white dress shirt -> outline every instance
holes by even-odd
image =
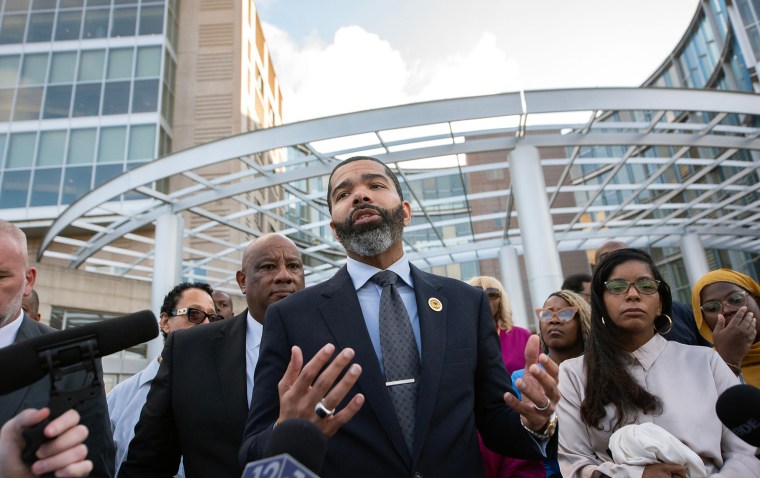
[[[23,316],[23,309],[20,309],[19,316],[14,320],[3,327],[0,327],[0,348],[8,346],[14,343],[16,339],[17,334],[22,322]]]
[[[246,383],[248,407],[250,408],[254,383],[254,373],[258,360],[262,335],[263,329],[263,325],[254,319],[249,309],[247,316],[246,333]]]

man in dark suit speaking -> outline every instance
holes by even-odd
[[[260,459],[274,425],[287,418],[303,418],[317,424],[330,439],[322,475],[330,477],[355,476],[443,476],[474,477],[483,475],[476,431],[480,432],[486,444],[500,454],[537,460],[556,445],[554,408],[559,397],[556,365],[542,354],[538,368],[538,337],[532,337],[527,349],[529,378],[517,382],[523,397],[522,403],[512,395],[485,294],[460,281],[425,273],[410,264],[403,251],[402,234],[411,217],[411,205],[403,199],[398,179],[386,165],[375,158],[355,157],[338,164],[330,176],[327,197],[333,231],[348,253],[347,265],[332,278],[271,306],[267,314],[252,403],[240,457],[242,462]],[[345,349],[312,384],[311,380],[334,348]],[[346,365],[351,357],[356,362],[341,379],[335,370]],[[335,379],[340,384],[329,389]]]

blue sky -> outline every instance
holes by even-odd
[[[606,86],[637,86],[653,73],[677,44],[693,16],[699,0],[374,0],[260,0],[256,3],[284,94],[286,122],[341,113],[420,101],[530,89]]]

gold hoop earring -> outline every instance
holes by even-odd
[[[668,322],[668,325],[667,330],[662,331],[657,329],[656,325],[654,330],[662,335],[669,333],[672,330],[673,326],[673,322],[671,318],[671,317],[666,314],[663,314],[658,317],[663,317],[667,318]]]

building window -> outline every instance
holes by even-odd
[[[116,82],[106,83],[104,88],[102,114],[104,115],[121,114],[128,113],[129,109],[129,103],[130,81],[122,81]]]
[[[2,187],[0,190],[0,204],[4,208],[12,208],[25,207],[27,194],[29,188],[30,170],[24,170],[22,171],[4,171]]]
[[[101,83],[89,83],[85,84],[78,84],[76,87],[74,103],[72,114],[73,117],[90,116],[96,116],[100,108]]]
[[[80,28],[82,16],[82,12],[81,8],[76,10],[68,11],[59,11],[55,34],[55,40],[66,40],[79,39],[80,35]]]
[[[40,133],[40,138],[36,164],[39,166],[58,166],[63,164],[64,160],[66,137],[66,130],[59,130],[57,131],[44,131]]]
[[[68,204],[90,191],[91,187],[92,165],[86,166],[66,167],[62,191],[62,203]]]
[[[60,187],[61,173],[61,168],[47,168],[34,170],[34,178],[32,182],[32,192],[30,198],[30,207],[40,206],[57,205]]]

